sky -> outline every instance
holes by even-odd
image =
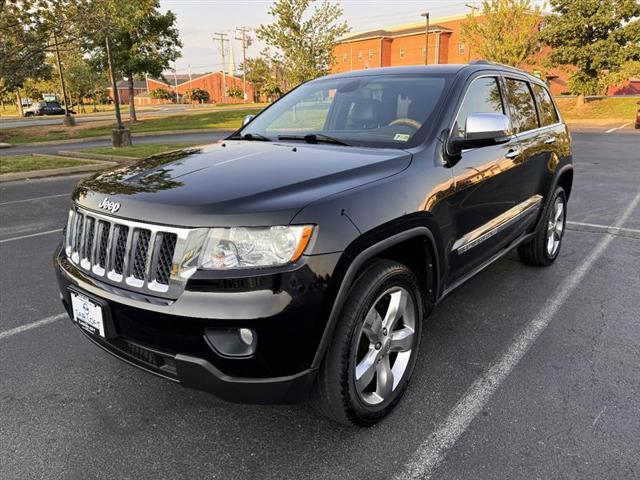
[[[161,9],[173,11],[177,16],[177,22],[183,44],[182,57],[177,61],[175,66],[177,73],[188,73],[190,67],[192,73],[206,72],[221,69],[221,58],[219,42],[215,43],[212,36],[216,32],[226,33],[232,41],[236,66],[241,63],[241,43],[235,39],[235,29],[242,26],[254,29],[260,25],[271,23],[273,19],[268,13],[272,0],[160,0]],[[464,5],[473,3],[473,0],[338,0],[343,9],[343,17],[352,28],[352,32],[381,28],[387,26],[421,21],[420,12],[429,11],[431,19],[465,13],[471,11]],[[256,42],[248,49],[247,56],[252,57],[258,56],[263,46]],[[229,56],[227,51],[227,65]]]

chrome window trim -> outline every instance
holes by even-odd
[[[541,205],[543,197],[537,194],[511,208],[484,224],[459,238],[453,245],[452,250],[462,254],[492,237],[502,231],[530,213],[537,210]]]

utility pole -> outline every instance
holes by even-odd
[[[175,60],[174,62],[173,70],[174,80],[174,86],[175,102],[177,105],[178,101],[177,80],[176,65]]]
[[[222,66],[221,70],[222,74],[222,88],[223,90],[222,95],[222,103],[226,103],[227,97],[226,81],[225,64],[225,42],[229,43],[229,40],[225,38],[229,35],[225,34],[225,33],[215,32],[213,37],[214,41],[216,40],[220,42],[220,48],[222,59]]]
[[[430,20],[429,12],[425,12],[420,15],[425,18],[425,66],[428,65],[428,61],[429,39],[428,34],[429,36],[429,18]]]
[[[67,94],[66,89],[60,56],[59,47],[56,30],[54,28],[53,33],[54,45],[61,86],[63,97],[63,104],[65,112],[63,119],[63,124],[66,126],[74,126],[75,122],[74,118],[70,115],[69,110],[67,99]]]
[[[475,16],[475,12],[477,8],[477,4],[475,3],[471,3],[473,4],[466,3],[465,5],[466,7],[471,9],[472,13],[472,18],[476,17]],[[471,54],[471,45],[468,45],[467,56],[467,60],[468,64],[470,62]]]
[[[236,40],[240,40],[242,45],[243,63],[242,62],[243,68],[243,93],[244,103],[248,102],[247,101],[246,74],[246,51],[251,42],[251,38],[246,34],[251,30],[247,27],[241,27],[235,30],[240,33],[240,38],[236,37]]]

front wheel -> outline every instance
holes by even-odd
[[[411,270],[398,262],[382,259],[378,259],[368,266],[357,279],[341,312],[333,339],[320,370],[311,401],[320,413],[338,422],[349,425],[370,426],[379,421],[393,409],[405,391],[417,358],[422,324],[422,301],[417,279]]]
[[[565,228],[566,221],[567,203],[565,191],[562,187],[558,187],[555,191],[551,202],[544,213],[541,227],[532,239],[528,242],[518,247],[518,255],[521,261],[527,264],[538,266],[549,266],[554,262],[559,253]]]

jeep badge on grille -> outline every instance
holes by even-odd
[[[102,201],[98,206],[98,207],[109,211],[112,213],[116,213],[119,209],[121,205],[117,202],[113,202],[108,199],[108,197],[105,197]]]

